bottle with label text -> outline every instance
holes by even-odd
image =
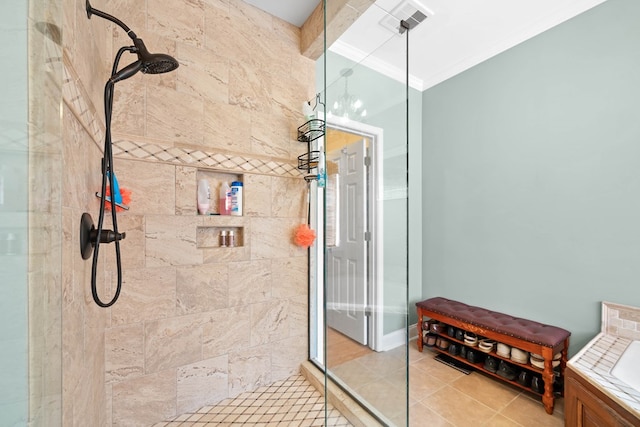
[[[243,183],[239,181],[233,181],[231,185],[231,210],[230,214],[236,216],[243,216],[243,202],[242,197],[243,187]]]

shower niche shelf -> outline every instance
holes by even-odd
[[[232,218],[224,216],[223,219],[235,219],[235,221],[214,221],[222,217],[216,216],[204,218],[203,225],[198,226],[196,230],[196,248],[202,251],[204,264],[224,262],[245,261],[250,260],[250,248],[249,243],[250,233],[248,227],[241,217],[236,217]],[[222,245],[221,238],[221,234],[223,231],[227,233],[233,230],[235,237],[235,244],[231,247]]]
[[[195,188],[197,188],[198,183],[201,179],[205,179],[208,181],[210,188],[210,206],[207,215],[213,218],[226,218],[230,215],[219,215],[220,211],[220,202],[219,197],[220,189],[224,182],[227,182],[230,186],[233,181],[244,182],[244,175],[230,172],[224,172],[212,170],[198,169],[196,175]],[[193,206],[193,210],[194,214],[198,215],[197,206],[197,197],[194,193]]]
[[[197,227],[196,236],[196,247],[199,249],[205,249],[218,248],[227,250],[231,250],[235,248],[240,248],[245,246],[245,227],[242,225],[204,225]],[[233,246],[223,246],[222,238],[221,236],[224,231],[228,237],[229,232],[233,232],[235,240]]]

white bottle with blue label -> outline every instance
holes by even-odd
[[[233,181],[231,184],[231,215],[236,216],[243,216],[243,194],[242,196],[243,188],[243,183],[239,181]]]

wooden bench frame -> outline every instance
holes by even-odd
[[[418,349],[421,353],[423,349],[423,322],[428,319],[434,319],[455,327],[495,341],[533,353],[541,355],[544,359],[544,371],[531,366],[525,367],[533,372],[539,372],[542,376],[545,385],[545,389],[542,399],[545,409],[548,414],[552,414],[554,409],[555,397],[553,393],[554,372],[552,364],[554,355],[560,352],[562,356],[560,360],[560,377],[564,379],[564,374],[566,366],[569,343],[569,336],[564,340],[553,347],[549,347],[508,335],[496,332],[477,325],[458,320],[454,318],[417,306],[418,321],[417,324],[418,336],[417,343]],[[475,368],[479,366],[470,363],[466,363]],[[498,358],[508,360],[499,356],[492,354]],[[516,363],[514,365],[523,366]],[[487,372],[483,369],[480,370]],[[498,378],[502,377],[494,376]]]

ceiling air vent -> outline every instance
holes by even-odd
[[[379,23],[384,27],[395,34],[402,34],[407,30],[401,25],[401,21],[405,21],[409,29],[413,29],[427,18],[433,15],[433,13],[417,2],[413,0],[404,0],[399,4],[386,16]]]

